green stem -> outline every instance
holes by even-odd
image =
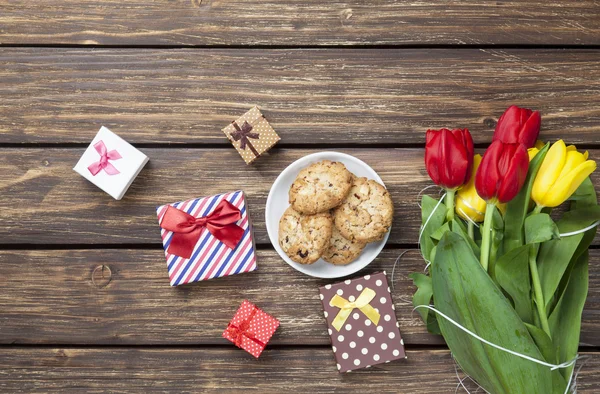
[[[537,261],[536,259],[539,248],[539,244],[530,245],[529,254],[529,263],[531,276],[533,285],[535,302],[537,309],[542,328],[549,338],[552,338],[548,321],[547,316],[545,302],[542,290],[538,271],[537,266]]]
[[[533,214],[537,214],[541,213],[541,212],[544,207],[539,205],[536,205],[533,211]]]
[[[489,259],[488,268],[488,272],[491,278],[495,280],[495,264],[497,257],[498,249],[500,245],[499,244],[496,240],[496,230],[492,228],[491,233],[491,239],[492,239],[491,243]]]
[[[488,269],[490,251],[491,231],[494,209],[494,204],[488,202],[486,209],[485,217],[483,222],[482,237],[481,250],[480,261],[483,268],[487,271]]]
[[[470,220],[467,221],[468,236],[473,240],[474,240],[474,223]]]
[[[454,202],[456,190],[447,190],[445,200],[445,202],[447,209],[446,215],[447,221],[451,222],[454,218]]]

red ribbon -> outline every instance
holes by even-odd
[[[100,156],[99,161],[92,164],[88,166],[88,170],[90,171],[93,176],[96,176],[102,169],[109,175],[116,175],[120,173],[108,160],[117,160],[122,158],[120,154],[115,150],[108,151],[103,141],[101,140],[94,144],[94,147]]]
[[[253,341],[259,345],[263,348],[267,345],[258,339],[257,339],[253,332],[249,331],[250,322],[251,322],[258,309],[255,305],[254,308],[248,317],[237,326],[230,322],[227,329],[230,334],[232,338],[233,343],[237,346],[241,348],[242,342],[244,337],[245,337]]]
[[[231,249],[235,248],[242,238],[244,233],[243,229],[235,223],[241,219],[241,211],[227,200],[222,200],[213,212],[207,216],[198,218],[169,205],[160,226],[166,230],[174,232],[168,250],[169,253],[180,256],[184,258],[190,258],[194,248],[205,228],[215,237]]]

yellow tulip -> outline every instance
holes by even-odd
[[[543,207],[556,207],[568,199],[580,185],[596,168],[596,162],[592,160],[588,160],[588,152],[581,153],[577,151],[575,146],[571,145],[567,147],[563,140],[559,140],[550,147],[534,181],[532,192],[532,197],[538,206]]]
[[[538,151],[542,149],[545,145],[545,143],[544,142],[540,140],[536,140],[536,142],[534,146]]]
[[[529,161],[533,160],[533,159],[537,154],[539,151],[540,150],[536,147],[532,147],[534,148],[529,148],[528,151]]]
[[[457,192],[455,206],[456,213],[462,218],[468,221],[479,222],[483,222],[486,209],[486,202],[478,195],[474,185],[476,172],[481,162],[482,156],[478,154],[474,155],[472,173],[469,182],[460,188]]]

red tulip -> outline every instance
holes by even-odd
[[[524,183],[528,171],[529,159],[527,151],[524,144],[511,144],[496,140],[490,146],[486,151],[483,157],[477,172],[475,182],[476,189],[479,196],[489,202],[497,199],[500,203],[505,203],[511,200],[517,195]]]
[[[426,139],[425,162],[426,168],[429,175],[436,184],[449,190],[454,190],[468,182],[471,175],[471,170],[473,162],[474,149],[471,135],[467,129],[462,130],[458,129],[451,131],[447,129],[439,130],[427,130]]]
[[[492,141],[500,140],[504,143],[513,144],[519,143],[524,144],[526,148],[530,148],[534,146],[540,132],[541,118],[539,112],[524,108],[520,108],[512,104],[499,119],[496,127]]]

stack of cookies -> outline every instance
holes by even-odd
[[[303,264],[311,264],[322,258],[333,265],[347,265],[358,257],[367,243],[381,240],[391,227],[393,214],[393,205],[390,195],[383,185],[363,177],[356,177],[342,163],[325,160],[311,165],[300,172],[290,188],[289,195],[290,206],[284,213],[279,222],[279,243],[283,250],[293,261]]]

